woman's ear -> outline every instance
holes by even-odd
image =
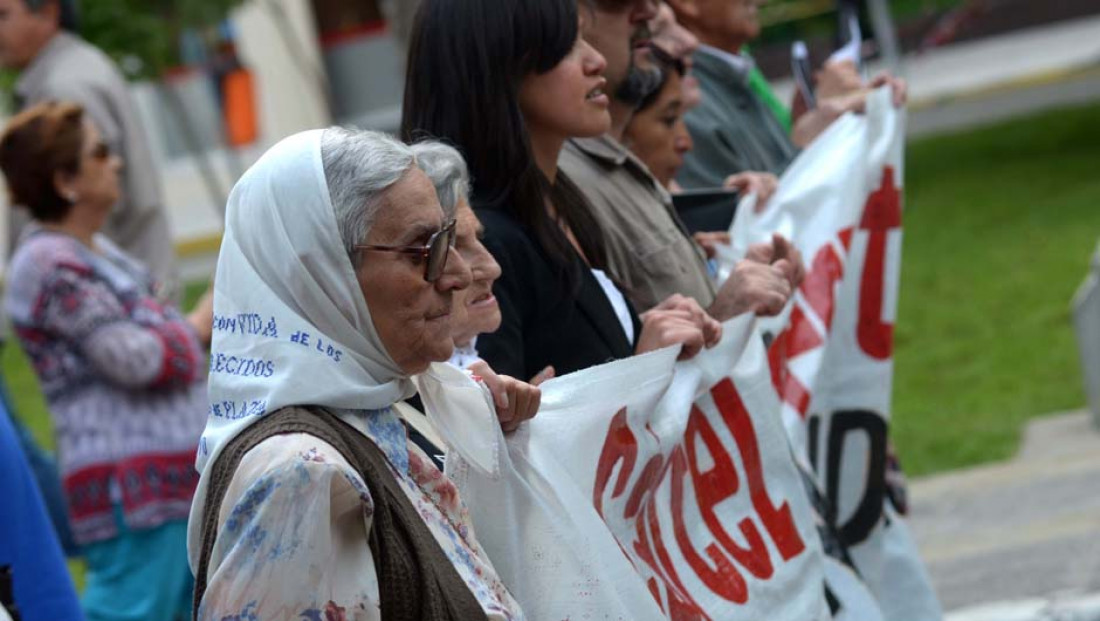
[[[74,174],[59,170],[54,172],[53,179],[54,188],[58,195],[71,203],[76,203],[79,197],[74,187]]]

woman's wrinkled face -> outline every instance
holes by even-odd
[[[386,350],[397,365],[408,375],[423,372],[431,362],[444,362],[452,355],[452,296],[470,286],[471,273],[462,257],[452,249],[442,276],[433,283],[425,281],[425,258],[410,254],[364,250],[357,276],[374,325]],[[392,246],[422,246],[445,225],[443,212],[434,188],[428,177],[419,168],[412,168],[386,191],[365,244]]]
[[[472,282],[469,288],[454,295],[455,311],[453,325],[454,344],[466,345],[477,335],[496,331],[501,323],[501,313],[499,305],[492,291],[493,284],[501,276],[501,267],[480,241],[484,229],[466,200],[461,200],[456,210],[457,228],[457,238],[456,249],[469,267],[472,275]]]
[[[610,130],[609,96],[605,91],[607,82],[603,75],[606,64],[603,56],[579,36],[572,51],[551,70],[542,74],[532,74],[523,79],[519,92],[519,104],[531,133],[545,133],[564,138],[575,137],[591,137],[600,135]]]
[[[683,119],[683,91],[679,74],[672,71],[653,104],[635,114],[624,134],[624,142],[647,166],[661,184],[667,187],[674,178],[682,165],[685,154],[692,149],[692,140]]]

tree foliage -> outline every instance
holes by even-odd
[[[202,31],[212,28],[228,17],[231,10],[244,2],[244,0],[79,0],[78,5],[79,30],[82,36],[114,57],[132,78],[156,78],[169,68],[180,64],[180,34],[188,30]]]

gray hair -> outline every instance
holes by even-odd
[[[322,163],[340,237],[353,266],[358,267],[360,254],[354,246],[363,244],[381,206],[383,194],[417,164],[416,156],[409,146],[386,134],[377,132],[334,127],[324,130],[321,140]]]
[[[417,143],[411,147],[420,167],[430,179],[434,186],[447,219],[453,218],[460,201],[469,199],[470,183],[467,165],[459,152],[454,148],[441,142],[429,140]]]

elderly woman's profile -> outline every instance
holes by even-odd
[[[470,286],[471,272],[455,248],[455,213],[446,213],[411,148],[383,134],[334,128],[297,134],[275,145],[243,176],[230,197],[215,287],[209,419],[199,447],[198,467],[202,475],[190,522],[188,553],[196,576],[196,619],[521,619],[523,615],[479,545],[456,488],[409,439],[393,406],[416,392],[410,377],[452,356],[452,295]]]

